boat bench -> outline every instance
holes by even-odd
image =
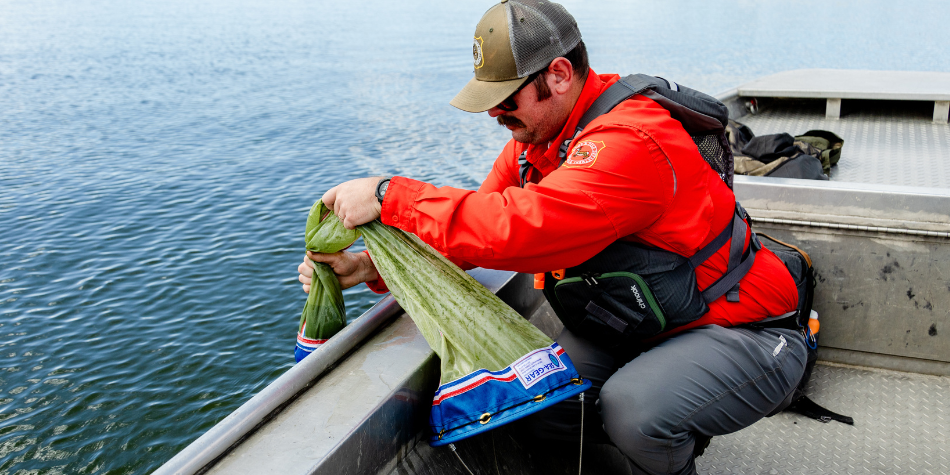
[[[934,123],[947,124],[950,113],[950,73],[932,72],[880,71],[816,69],[804,69],[784,72],[758,79],[739,87],[737,91],[739,96],[761,98],[795,98],[826,99],[826,118],[840,119],[842,99],[852,99],[907,101],[934,101],[933,119]]]

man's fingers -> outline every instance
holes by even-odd
[[[305,260],[298,266],[298,273],[308,278],[312,278],[313,272],[313,267],[309,263],[307,258],[305,256]]]
[[[311,286],[307,284],[303,284],[302,287],[304,291],[304,292],[309,294],[310,288]]]
[[[375,195],[375,188],[382,177],[368,177],[348,181],[340,184],[327,191],[322,198],[325,205],[333,211],[336,216],[342,220],[345,227],[352,230],[357,226],[371,221],[379,217],[380,207]]]
[[[340,260],[343,250],[335,253],[316,253],[311,251],[307,251],[307,256],[311,261],[323,263],[333,266],[336,262]]]
[[[336,199],[336,195],[339,184],[326,192],[321,199],[328,208],[333,209],[336,213],[334,206]]]
[[[303,263],[298,266],[299,275],[298,280],[305,285],[305,290],[309,292],[309,285],[313,282],[314,272],[313,266],[316,261],[327,264],[333,269],[343,289],[349,288],[371,279],[378,278],[372,263],[365,254],[342,251],[330,254],[316,253],[308,251]],[[369,269],[366,269],[368,263]]]

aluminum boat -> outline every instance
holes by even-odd
[[[736,176],[735,194],[754,219],[752,228],[805,249],[813,258],[819,281],[814,305],[821,322],[819,361],[808,387],[808,396],[825,407],[855,417],[855,426],[820,422],[786,411],[733,434],[715,437],[697,464],[700,473],[950,473],[950,283],[950,73],[819,70],[795,70],[759,79],[717,96],[729,107],[731,117],[749,126],[757,135],[825,129],[845,138],[841,160],[828,181]],[[515,428],[505,427],[456,443],[456,451],[428,446],[426,422],[439,375],[439,362],[407,315],[389,295],[315,353],[291,369],[161,467],[157,474],[466,474],[578,473],[580,452],[556,453],[527,447]],[[528,275],[475,268],[472,275],[553,338],[562,327]],[[585,445],[581,473],[629,473],[622,456],[611,446]]]

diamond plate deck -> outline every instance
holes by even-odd
[[[835,422],[825,424],[796,414],[784,413],[765,419],[737,433],[714,438],[704,456],[697,459],[699,472],[705,474],[950,474],[950,378],[819,364],[809,385],[810,398],[828,408],[855,418],[854,427]]]
[[[950,125],[932,123],[932,103],[899,103],[884,101],[844,101],[841,119],[825,119],[825,101],[782,101],[756,115],[746,115],[738,120],[749,126],[757,136],[785,132],[795,135],[814,129],[830,130],[845,139],[840,162],[832,171],[831,180],[848,182],[943,188],[950,188]]]

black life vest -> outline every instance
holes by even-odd
[[[709,311],[708,304],[726,294],[728,301],[739,301],[739,282],[752,266],[756,252],[761,246],[753,232],[749,247],[744,246],[748,215],[738,202],[732,222],[714,240],[690,257],[622,240],[618,240],[584,263],[568,269],[556,278],[550,272],[545,276],[544,295],[567,328],[578,334],[611,344],[640,340],[699,319]],[[572,138],[564,141],[559,148],[559,157],[563,165],[570,144],[595,118],[610,111],[620,103],[638,94],[648,97],[668,110],[673,118],[680,122],[696,144],[701,155],[732,190],[733,158],[725,133],[728,122],[728,108],[713,97],[661,78],[638,74],[623,78],[603,92],[583,115]],[[732,238],[727,273],[706,289],[698,289],[695,270]],[[521,187],[525,186],[532,165],[524,152],[519,156]]]

